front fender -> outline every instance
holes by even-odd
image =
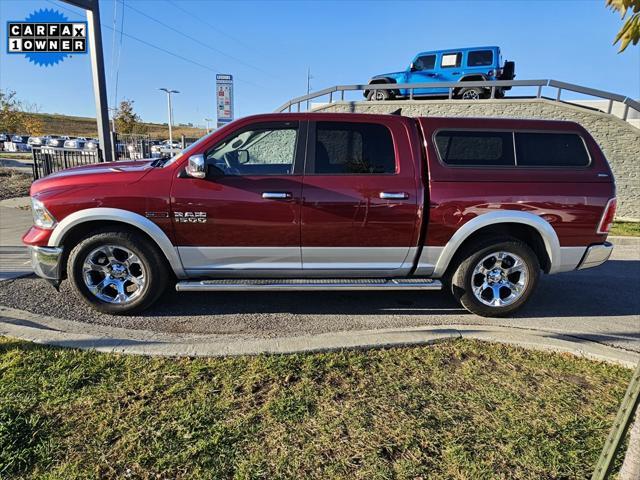
[[[176,249],[169,238],[155,223],[139,214],[124,209],[97,207],[99,208],[90,208],[77,211],[67,216],[56,226],[51,235],[48,242],[48,247],[57,247],[61,246],[63,238],[75,227],[83,223],[91,221],[112,221],[127,224],[137,228],[144,232],[153,240],[163,253],[167,259],[171,267],[178,278],[186,278],[186,274],[183,267]]]

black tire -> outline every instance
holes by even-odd
[[[487,98],[487,94],[485,89],[477,87],[471,88],[463,88],[459,91],[458,95],[460,99],[469,100],[475,100],[485,98]]]
[[[109,229],[96,231],[90,236],[76,245],[70,253],[67,265],[68,278],[84,301],[98,311],[111,314],[129,314],[142,311],[156,302],[166,289],[171,275],[164,256],[155,244],[143,236],[130,231]],[[90,290],[83,271],[83,266],[91,254],[96,270],[89,273],[91,282],[101,284],[101,280],[105,280],[106,286],[100,290],[102,297],[108,298],[112,294],[116,296],[120,293],[114,283],[110,285],[108,278],[123,284],[123,289],[134,290],[130,294],[131,300],[121,303],[113,303],[103,300]],[[127,277],[119,269],[116,273],[122,278],[107,276],[107,271],[113,273],[113,268],[109,266],[118,263],[124,267]],[[136,282],[143,282],[142,288],[127,280],[131,275],[137,275]],[[113,254],[114,262],[109,262],[102,250],[110,250]],[[140,261],[126,267],[125,262],[135,258]],[[115,250],[109,249],[115,246]]]
[[[470,312],[481,316],[498,317],[510,315],[519,309],[527,302],[537,285],[540,274],[540,265],[537,256],[528,245],[516,239],[508,237],[482,238],[469,246],[458,258],[457,266],[454,266],[449,277],[445,277],[445,283],[449,283],[454,297]],[[523,265],[520,273],[516,272],[506,275],[510,268],[516,271],[519,260]],[[491,254],[503,252],[507,255],[498,263],[499,259]],[[475,272],[481,262],[486,273]],[[481,291],[479,299],[473,290]],[[501,300],[496,301],[496,291]]]
[[[389,100],[393,98],[392,91],[390,90],[369,90],[367,94],[367,100],[371,101],[375,100],[376,101],[384,101]]]

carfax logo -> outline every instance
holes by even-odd
[[[80,54],[87,53],[87,21],[70,22],[62,13],[52,9],[42,9],[34,12],[23,21],[7,21],[7,32],[8,36],[7,50],[8,54],[24,54],[28,60],[37,65],[47,66],[56,64],[71,54]]]

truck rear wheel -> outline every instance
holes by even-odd
[[[137,312],[148,308],[160,297],[167,287],[169,275],[165,260],[158,248],[145,238],[128,231],[103,230],[95,233],[75,246],[69,256],[67,267],[69,279],[86,303],[102,312],[112,314],[127,314]]]
[[[515,239],[495,238],[481,240],[471,245],[466,251],[450,280],[453,295],[468,311],[483,316],[498,317],[512,314],[526,303],[537,286],[540,273],[540,265],[536,255],[529,246]]]

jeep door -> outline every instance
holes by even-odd
[[[310,122],[304,182],[301,218],[303,270],[306,276],[394,276],[407,274],[412,267],[417,245],[422,214],[424,190],[422,186],[420,143],[415,127],[411,120],[403,117],[368,115],[352,115],[333,118],[329,114],[320,121]]]
[[[185,270],[192,276],[206,275],[225,276],[266,276],[299,271],[301,267],[300,240],[300,208],[304,146],[306,135],[306,122],[290,121],[279,121],[264,123],[245,123],[214,144],[203,150],[206,162],[207,178],[199,179],[179,175],[172,183],[172,213],[177,248]]]
[[[433,54],[419,55],[412,63],[412,67],[409,73],[409,83],[430,83],[441,82],[443,81],[438,70],[436,69],[437,55]],[[434,95],[447,94],[449,90],[440,88],[414,89],[414,95]],[[406,92],[407,97],[410,92]]]
[[[462,66],[463,55],[461,51],[454,51],[452,52],[444,52],[439,55],[439,59],[437,65],[438,70],[440,74],[440,81],[445,82],[455,82],[459,81],[462,75]]]

